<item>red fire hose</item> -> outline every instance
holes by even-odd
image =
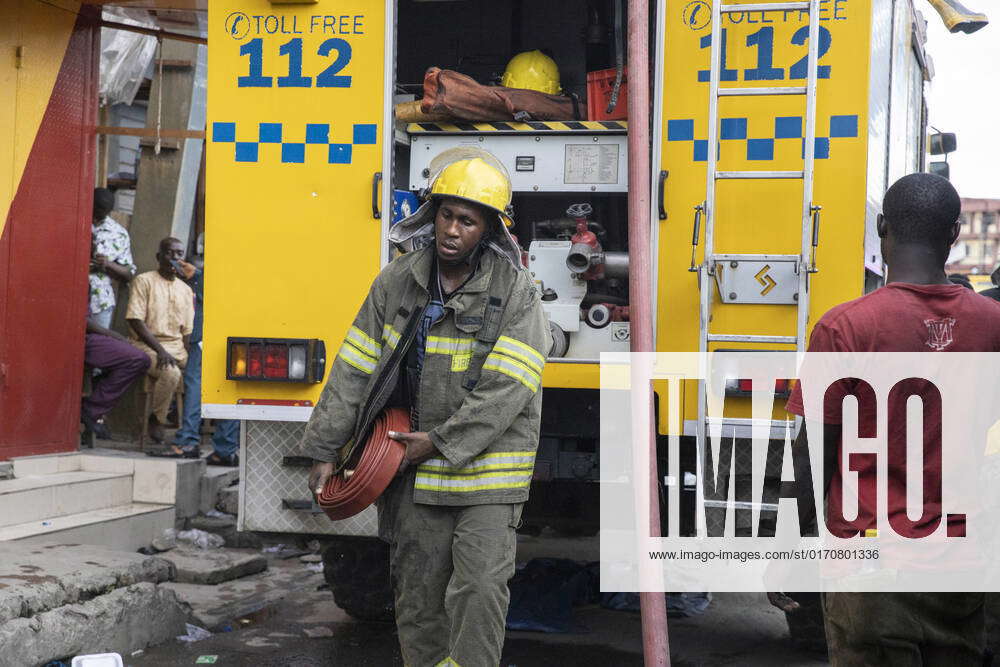
[[[318,503],[331,520],[341,520],[356,515],[372,504],[385,490],[397,472],[405,452],[405,445],[388,437],[388,431],[410,432],[410,421],[408,411],[398,408],[389,408],[376,418],[370,437],[364,444],[353,470],[347,470],[330,478],[318,496]]]

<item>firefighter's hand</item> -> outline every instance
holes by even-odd
[[[334,469],[334,463],[330,462],[314,461],[309,473],[309,485],[310,491],[316,495],[320,494],[328,481],[332,477]]]
[[[769,603],[784,612],[794,612],[800,608],[800,604],[790,597],[781,592],[767,592],[767,598]]]
[[[403,460],[396,475],[400,475],[408,468],[419,464],[439,454],[427,432],[421,432],[405,433],[393,431],[388,431],[389,437],[403,444],[406,448]]]

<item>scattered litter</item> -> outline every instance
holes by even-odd
[[[333,637],[333,632],[330,628],[319,626],[321,627],[307,628],[303,628],[304,634],[308,637],[312,638]]]
[[[213,509],[203,514],[207,517],[217,518],[221,518],[230,519],[234,518],[234,515]]]
[[[141,655],[145,653],[143,649],[139,649],[131,653],[131,657],[136,657]]]
[[[318,553],[322,550],[322,546],[319,540],[313,540],[307,541],[306,546],[307,548],[314,553]]]
[[[506,623],[507,629],[536,631],[552,633],[588,632],[573,621],[573,606],[593,602],[599,594],[599,581],[597,563],[582,563],[567,559],[537,558],[530,561],[516,573],[510,582],[510,603]]]
[[[186,622],[186,634],[181,636],[176,637],[178,640],[186,643],[190,643],[206,639],[212,636],[212,633],[205,629]]]
[[[216,655],[201,655],[196,659],[195,664],[214,664],[217,662],[218,656]]]
[[[119,653],[104,653],[100,654],[81,655],[73,658],[71,663],[72,667],[123,667],[123,662]],[[62,665],[65,663],[57,662],[55,663],[50,663],[50,665]]]
[[[177,537],[178,541],[184,542],[205,550],[219,548],[225,544],[225,540],[221,536],[198,529],[190,529],[192,530],[182,531],[177,533]]]
[[[321,573],[324,571],[324,566],[322,562],[318,563],[306,563],[304,568],[312,572]]]
[[[46,527],[51,526],[53,522],[49,521],[42,521],[41,524],[41,526]]]
[[[152,548],[159,552],[167,551],[176,547],[177,543],[177,531],[171,527],[163,531],[161,535],[154,538],[151,543]]]
[[[310,553],[306,550],[284,544],[279,544],[261,548],[263,553],[274,554],[277,558],[285,560],[291,558],[300,556]]]
[[[688,617],[702,614],[708,607],[711,601],[710,593],[672,593],[666,595],[666,604],[668,616],[673,617]]]
[[[622,592],[608,592],[601,595],[601,606],[604,608],[619,611],[627,611],[636,612],[640,611],[638,593]]]
[[[322,556],[319,554],[313,553],[311,554],[307,554],[300,557],[300,561],[304,563],[317,563],[322,562]]]

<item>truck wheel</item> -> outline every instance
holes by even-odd
[[[394,600],[390,578],[388,544],[376,538],[336,537],[328,540],[323,553],[324,575],[337,605],[351,616],[359,620],[389,622],[394,621]]]

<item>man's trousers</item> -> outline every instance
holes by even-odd
[[[951,593],[827,593],[822,597],[830,660],[833,667],[863,667],[877,665],[884,667],[948,666],[981,667],[984,659],[984,593]]]
[[[152,362],[146,374],[154,381],[152,392],[151,411],[156,417],[160,424],[166,423],[167,416],[173,396],[182,381],[182,373],[187,361],[187,352],[181,347],[172,347],[165,350],[178,361],[179,366],[166,366],[160,369],[157,365],[157,353],[151,348],[139,341],[133,341],[134,346],[145,352]]]
[[[395,599],[397,628],[404,662],[408,667],[430,667],[438,665],[469,667],[497,667],[501,655],[509,597],[508,580],[514,575],[516,543],[515,527],[519,525],[522,503],[458,506],[438,506],[413,503],[414,472],[410,471],[394,481],[379,502],[380,536],[390,543],[390,561]]]
[[[84,359],[88,366],[101,369],[102,373],[99,379],[95,382],[92,394],[82,400],[82,409],[91,418],[96,420],[104,416],[115,404],[136,378],[141,377],[149,369],[151,361],[144,353],[128,343],[109,336],[90,333],[85,336]]]

